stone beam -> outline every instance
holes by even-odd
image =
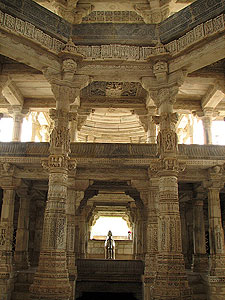
[[[8,57],[14,60],[25,64],[35,69],[42,71],[45,67],[50,67],[58,71],[60,70],[60,65],[59,58],[55,55],[44,48],[38,47],[33,43],[20,36],[14,36],[6,32],[1,29],[0,32],[0,46],[1,44],[0,53],[2,55]]]
[[[56,104],[55,100],[52,96],[52,98],[24,98],[24,108],[36,111],[40,110],[43,111],[48,111],[50,107],[51,108],[55,108]]]
[[[12,106],[23,106],[24,100],[23,96],[18,88],[14,82],[9,79],[4,86],[2,90],[2,93],[3,95]]]
[[[205,45],[205,43],[198,47],[198,49],[192,50],[190,49],[188,53],[183,54],[176,58],[171,60],[169,64],[169,73],[171,73],[176,71],[180,69],[184,69],[189,73],[191,73],[206,66],[216,62],[225,58],[225,37],[223,34],[222,36],[218,36],[214,40],[208,41]]]
[[[203,104],[201,104],[203,109],[208,108],[214,108],[223,100],[225,100],[225,96],[224,91],[221,90],[218,85],[215,85],[210,87],[207,93],[203,98],[201,102]]]

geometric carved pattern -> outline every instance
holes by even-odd
[[[142,17],[137,14],[136,12],[130,11],[92,11],[88,16],[84,17],[82,23],[97,23],[95,22],[102,23],[113,23],[111,22],[120,23],[143,23],[143,21]]]

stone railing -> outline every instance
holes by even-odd
[[[157,154],[157,144],[129,144],[97,143],[71,143],[71,152],[70,156],[76,158],[128,158],[132,159],[139,158],[144,158],[148,159],[155,158]],[[35,143],[31,142],[25,143],[16,142],[6,143],[0,142],[0,157],[47,157],[49,154],[49,143]],[[216,145],[187,145],[181,144],[178,146],[179,150],[179,156],[185,159],[193,158],[200,159],[214,159],[225,160],[225,147]]]
[[[84,60],[114,60],[145,61],[150,58],[160,54],[169,53],[175,55],[202,40],[225,30],[224,14],[220,14],[220,15],[196,26],[190,30],[184,35],[177,39],[175,39],[165,45],[153,47],[132,46],[126,45],[116,44],[88,46],[84,45],[78,45],[75,50],[84,56]],[[22,19],[1,11],[0,12],[0,28],[24,37],[40,45],[57,54],[64,48],[65,42],[44,32],[34,25],[35,24],[36,16],[31,23]],[[148,37],[149,43],[156,39],[155,34],[155,29],[153,35]],[[45,14],[49,13],[49,20],[51,20],[52,13],[45,10]],[[61,19],[53,14],[54,17],[59,24]],[[84,33],[81,29],[80,34],[84,36],[87,34],[87,29]],[[73,35],[76,35],[77,26],[73,31]],[[225,4],[220,4],[223,10],[225,10]],[[36,3],[35,9],[40,9]],[[101,39],[105,37],[103,34],[103,36],[99,35]],[[49,26],[53,25],[50,21]],[[144,26],[153,26],[144,24]],[[142,36],[141,31],[139,36]],[[0,9],[2,6],[0,2]]]

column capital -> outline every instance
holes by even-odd
[[[214,190],[219,190],[223,188],[224,186],[224,182],[222,176],[222,166],[218,165],[217,165],[208,169],[208,180],[203,182],[203,186],[209,190],[216,189]]]
[[[21,179],[17,178],[14,177],[16,169],[16,166],[9,163],[6,163],[0,162],[0,170],[1,184],[0,184],[3,189],[16,189],[19,185],[20,187]]]
[[[166,158],[161,158],[155,161],[151,164],[148,170],[149,177],[150,176],[152,176],[154,174],[159,177],[163,175],[168,176],[175,176],[177,177],[179,172],[183,172],[184,171],[186,166],[185,163],[186,162],[180,161],[175,157],[164,157]]]
[[[156,77],[142,77],[141,82],[142,86],[148,91],[157,108],[159,108],[162,102],[168,101],[174,103],[176,99],[175,99],[178,92],[179,88],[183,83],[187,74],[187,72],[183,70],[179,70],[175,72],[169,74],[168,69],[168,65],[166,61],[160,60],[153,65],[153,72]]]

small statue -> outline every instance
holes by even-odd
[[[105,258],[108,259],[115,259],[115,243],[112,237],[112,233],[110,229],[108,232],[108,233],[105,243]]]

